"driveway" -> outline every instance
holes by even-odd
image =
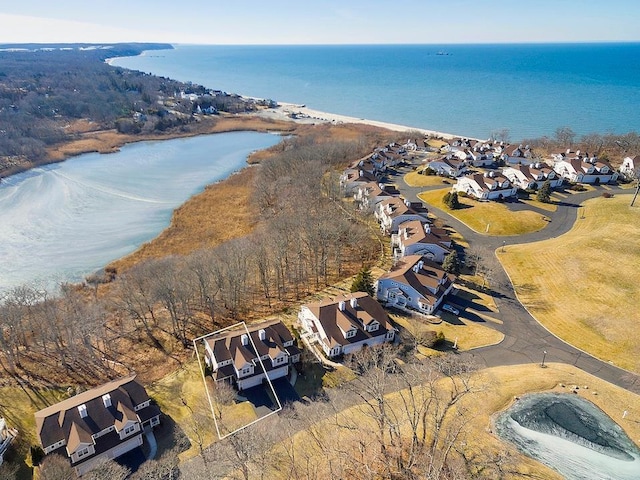
[[[277,409],[277,404],[272,397],[272,393],[268,385],[261,385],[244,390],[241,394],[244,397],[259,411],[263,411],[266,408],[272,411]],[[287,403],[300,400],[299,396],[286,377],[282,377],[271,382],[282,406]]]
[[[598,197],[605,191],[618,195],[634,193],[617,187],[596,187],[595,191],[571,194],[558,207],[555,212],[545,212],[546,216],[551,220],[543,230],[519,236],[495,236],[480,234],[472,230],[464,224],[444,211],[428,205],[429,210],[463,236],[470,246],[482,256],[484,261],[493,272],[492,287],[492,294],[499,311],[498,315],[492,315],[503,321],[502,325],[494,324],[490,325],[505,335],[504,341],[497,345],[480,348],[462,354],[473,358],[477,363],[488,367],[542,362],[543,352],[547,352],[545,361],[571,364],[602,379],[636,393],[640,393],[640,376],[598,359],[566,343],[551,333],[535,320],[517,299],[512,284],[495,253],[504,241],[507,245],[536,242],[556,237],[568,232],[576,221],[580,205],[587,199]],[[419,201],[417,195],[426,190],[443,187],[410,187],[405,183],[403,172],[401,171],[390,180],[396,182],[402,195],[410,201]]]

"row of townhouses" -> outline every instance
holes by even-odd
[[[152,403],[145,389],[137,380],[134,374],[86,391],[35,413],[35,419],[37,436],[45,454],[56,453],[68,458],[78,475],[82,475],[105,460],[114,459],[142,445],[144,434],[160,423],[160,412],[157,406]]]
[[[360,209],[373,212],[382,232],[390,237],[395,266],[376,281],[376,297],[382,304],[404,310],[426,314],[434,314],[442,303],[444,298],[453,291],[455,277],[445,272],[441,266],[446,256],[450,254],[453,248],[453,241],[445,230],[434,226],[426,208],[421,202],[411,202],[401,197],[395,186],[383,183],[380,179],[387,170],[371,170],[357,176],[350,176],[357,165],[352,165],[341,177],[343,188],[346,194],[353,195],[354,200]],[[464,141],[467,148],[472,150],[479,162],[493,155],[484,143],[476,141]],[[426,141],[409,140],[403,146],[405,153],[427,148]],[[454,154],[462,144],[462,139],[454,139],[448,145]]]
[[[619,175],[608,162],[600,160],[595,156],[569,151],[553,155],[553,165],[536,160],[531,149],[527,146],[498,146],[472,141],[473,147],[468,147],[469,143],[462,142],[464,149],[455,141],[451,141],[452,145],[448,144],[442,149],[447,153],[443,157],[432,160],[425,164],[424,168],[429,168],[438,174],[456,179],[456,184],[452,186],[453,191],[464,193],[480,200],[499,200],[515,196],[518,189],[538,189],[548,180],[552,188],[560,188],[565,181],[572,183],[603,184],[615,182]],[[633,161],[629,156],[621,169],[633,170]],[[502,160],[506,165],[500,171],[496,169],[496,160]],[[488,153],[478,155],[473,149],[493,149]],[[479,171],[475,168],[495,167],[491,170]]]

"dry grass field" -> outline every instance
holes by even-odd
[[[111,153],[128,143],[153,140],[162,140],[206,134],[246,130],[267,132],[274,131],[292,133],[297,129],[297,123],[271,120],[254,116],[242,115],[211,118],[203,118],[199,123],[189,125],[189,129],[181,130],[173,130],[162,133],[155,133],[132,135],[119,133],[115,130],[95,130],[91,122],[80,121],[69,126],[70,130],[78,134],[77,139],[50,147],[47,152],[50,161],[60,161],[75,155],[92,152]]]
[[[214,247],[228,240],[249,234],[254,228],[258,220],[251,207],[251,198],[255,172],[254,168],[246,168],[218,183],[206,187],[204,191],[190,199],[174,211],[170,225],[160,235],[131,254],[108,265],[121,272],[145,259],[162,257],[169,255],[184,255],[205,247]]]
[[[563,478],[552,470],[520,453],[510,444],[504,442],[492,432],[492,417],[507,408],[515,398],[530,393],[553,391],[570,393],[574,386],[579,386],[577,393],[595,404],[619,424],[637,444],[640,437],[640,397],[625,390],[611,385],[572,366],[552,363],[542,370],[538,365],[524,365],[492,368],[476,372],[472,382],[478,392],[463,399],[458,411],[464,410],[469,421],[460,440],[465,441],[467,454],[472,451],[482,459],[488,459],[501,454],[512,462],[519,474],[518,478],[528,477],[533,478],[558,479]],[[340,445],[343,450],[348,450],[348,445],[353,445],[353,452],[357,452],[357,445],[363,445],[362,439],[371,438],[374,428],[368,407],[360,405],[346,410],[294,435],[293,439],[277,446],[273,455],[283,455],[311,463],[314,468],[318,468],[317,475],[322,475],[323,461],[328,455],[323,448],[325,444]],[[387,396],[388,408],[400,412],[406,411],[398,392]],[[286,472],[268,471],[274,480],[288,478]],[[398,427],[406,433],[406,426],[400,413]],[[628,413],[626,419],[620,418],[625,409]],[[514,478],[508,474],[505,478]],[[440,386],[446,388],[446,383]]]
[[[425,175],[421,174],[416,171],[412,171],[405,175],[404,179],[407,184],[412,187],[442,186],[449,184],[455,183],[455,180],[449,179],[445,177],[440,176],[436,175]]]
[[[640,314],[637,309],[638,287],[640,283],[640,206],[629,207],[630,195],[620,195],[610,199],[598,198],[585,202],[585,218],[580,218],[569,233],[557,238],[534,244],[509,246],[498,257],[511,277],[519,299],[544,326],[564,340],[604,360],[633,371],[640,372]]]
[[[542,215],[532,211],[520,211],[516,212],[509,210],[506,205],[495,202],[479,202],[468,198],[458,197],[463,208],[456,210],[451,210],[443,203],[442,199],[449,190],[448,188],[420,193],[419,198],[426,203],[445,211],[464,223],[476,232],[502,236],[519,235],[533,232],[544,228],[547,224]]]

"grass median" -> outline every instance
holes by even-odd
[[[464,223],[478,233],[500,236],[522,235],[540,230],[546,226],[547,222],[540,213],[528,210],[518,211],[512,211],[504,204],[492,201],[482,202],[459,196],[461,208],[454,210],[449,209],[443,202],[443,197],[450,190],[446,188],[420,193],[419,197],[423,202],[445,211]]]

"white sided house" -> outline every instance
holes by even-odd
[[[391,245],[394,252],[394,256],[398,258],[410,255],[420,255],[428,259],[439,263],[443,262],[445,257],[451,252],[452,243],[451,239],[445,230],[433,227],[431,224],[416,220],[410,220],[400,224],[398,228],[398,233],[391,236]]]
[[[531,189],[539,189],[548,180],[550,183],[551,188],[557,188],[562,186],[563,182],[563,178],[556,173],[551,167],[541,163],[527,165],[516,165],[511,167],[507,167],[502,170],[502,174],[514,185],[524,190]]]
[[[499,200],[517,195],[517,188],[504,176],[497,174],[493,171],[460,177],[457,179],[457,183],[451,189],[456,192],[461,192],[480,200]]]
[[[530,145],[502,145],[496,147],[496,151],[499,152],[500,159],[504,161],[506,165],[514,165],[516,164],[529,165],[534,162],[533,153],[529,146]]]
[[[638,172],[640,172],[640,155],[632,157],[625,157],[620,168],[620,173],[624,176],[628,178],[635,178]]]
[[[377,183],[379,180],[377,175],[358,168],[349,168],[344,171],[340,177],[340,186],[343,192],[348,195],[352,194],[359,187],[367,183],[373,182]]]
[[[76,472],[81,476],[104,461],[118,457],[141,445],[143,430],[159,424],[160,411],[157,406],[150,404],[150,399],[144,387],[132,375],[84,392],[35,413],[37,435],[45,454],[57,453],[69,458]]]
[[[356,188],[353,196],[359,210],[370,212],[374,210],[376,204],[384,200],[386,200],[399,193],[396,188],[392,185],[381,183],[370,182],[368,183],[364,183],[357,187]]]
[[[413,310],[425,314],[433,314],[447,294],[451,292],[455,276],[447,273],[436,263],[426,260],[419,255],[411,255],[403,258],[387,273],[378,279],[376,288],[378,300],[389,306],[409,311]]]
[[[10,428],[8,427],[4,418],[0,416],[0,464],[1,466],[4,460],[4,455],[15,438],[18,433],[16,429]]]
[[[286,326],[280,320],[271,320],[239,329],[227,330],[207,336],[203,339],[205,347],[205,361],[212,370],[212,377],[217,382],[226,381],[236,386],[240,390],[246,389],[260,385],[267,375],[271,381],[288,375],[290,366],[295,363],[300,361],[300,351],[297,346],[294,338]]]
[[[567,156],[557,158],[554,164],[554,170],[562,177],[572,183],[599,184],[604,184],[616,181],[619,175],[617,171],[616,173],[607,162],[599,161],[594,155],[593,157],[577,155],[573,157]]]
[[[447,155],[448,156],[433,160],[425,164],[425,168],[428,168],[434,171],[439,175],[455,178],[461,175],[467,171],[467,163],[464,158],[460,158],[454,154]],[[462,157],[466,157],[466,153],[459,151]]]
[[[417,220],[425,222],[429,222],[428,211],[421,202],[412,202],[395,196],[377,203],[374,211],[374,215],[380,225],[381,231],[388,235],[397,232],[399,224],[411,220]]]
[[[368,347],[394,341],[395,331],[387,314],[377,301],[364,292],[357,292],[314,303],[310,303],[302,306],[298,316],[299,322],[305,333],[312,341],[317,342],[328,358],[354,353],[366,346]]]

